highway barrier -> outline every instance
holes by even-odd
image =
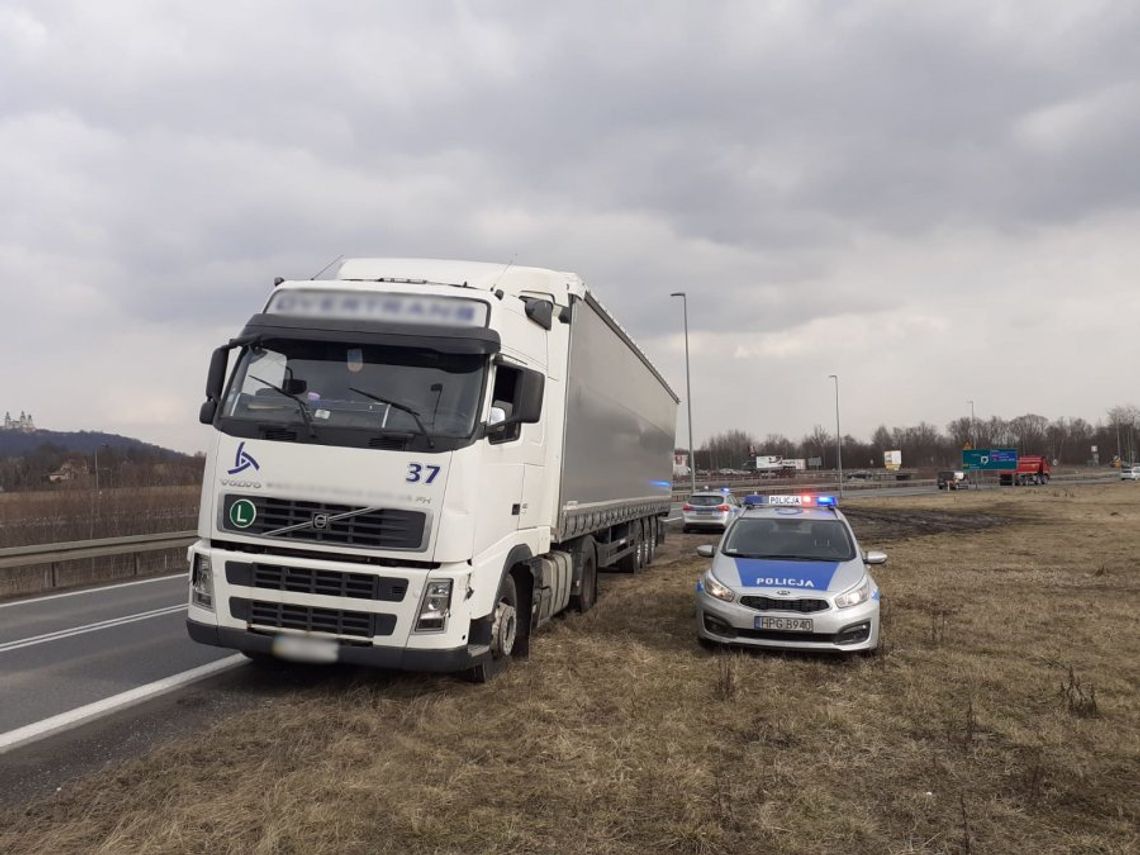
[[[137,535],[0,549],[0,599],[46,592],[78,586],[185,571],[185,549],[197,538],[194,530],[169,533]]]

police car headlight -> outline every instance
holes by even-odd
[[[870,597],[871,593],[871,588],[870,579],[865,576],[860,584],[853,588],[836,596],[836,605],[840,608],[845,608],[857,605],[867,601]]]
[[[702,579],[704,591],[708,593],[709,595],[726,602],[732,602],[735,598],[734,592],[729,588],[721,583],[712,573],[711,569],[704,574]]]

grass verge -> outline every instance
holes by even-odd
[[[731,853],[1135,852],[1140,845],[1140,632],[1140,488],[1116,486],[852,501],[852,517],[866,548],[887,547],[891,562],[876,573],[885,594],[885,652],[873,660],[705,651],[694,643],[692,584],[704,563],[691,552],[702,536],[673,537],[657,563],[642,575],[606,577],[600,605],[588,615],[562,620],[536,638],[532,658],[487,687],[468,686],[450,678],[292,669],[280,678],[298,682],[296,691],[44,800],[0,815],[0,852],[74,852]],[[915,533],[916,519],[939,521],[934,534]],[[986,521],[939,528],[949,519]]]

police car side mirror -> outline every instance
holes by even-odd
[[[706,558],[712,558],[715,554],[715,546],[708,544],[702,544],[695,549],[698,556]]]
[[[887,561],[887,556],[884,552],[878,551],[868,551],[864,557],[864,563],[868,565],[884,565]]]

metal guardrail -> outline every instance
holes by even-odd
[[[0,549],[0,569],[15,567],[21,567],[83,559],[142,553],[189,546],[197,537],[195,530],[171,533],[150,534],[60,543],[11,547]]]
[[[698,479],[698,491],[703,491],[706,484],[711,492],[727,486],[734,494],[741,495],[755,491],[762,494],[804,491],[835,491],[839,488],[833,476],[831,479],[819,479],[809,482],[790,479],[732,480]],[[937,483],[935,478],[909,478],[898,480],[884,478],[868,480],[846,480],[843,485],[843,493],[856,494],[865,490],[896,489],[933,486]],[[1088,483],[1117,481],[1120,476],[1115,472],[1092,471],[1060,474],[1051,476],[1050,483],[1081,482]],[[687,485],[679,488],[675,485],[672,494],[672,501],[683,501],[691,492]],[[996,485],[998,473],[994,472],[982,482],[987,486]]]

